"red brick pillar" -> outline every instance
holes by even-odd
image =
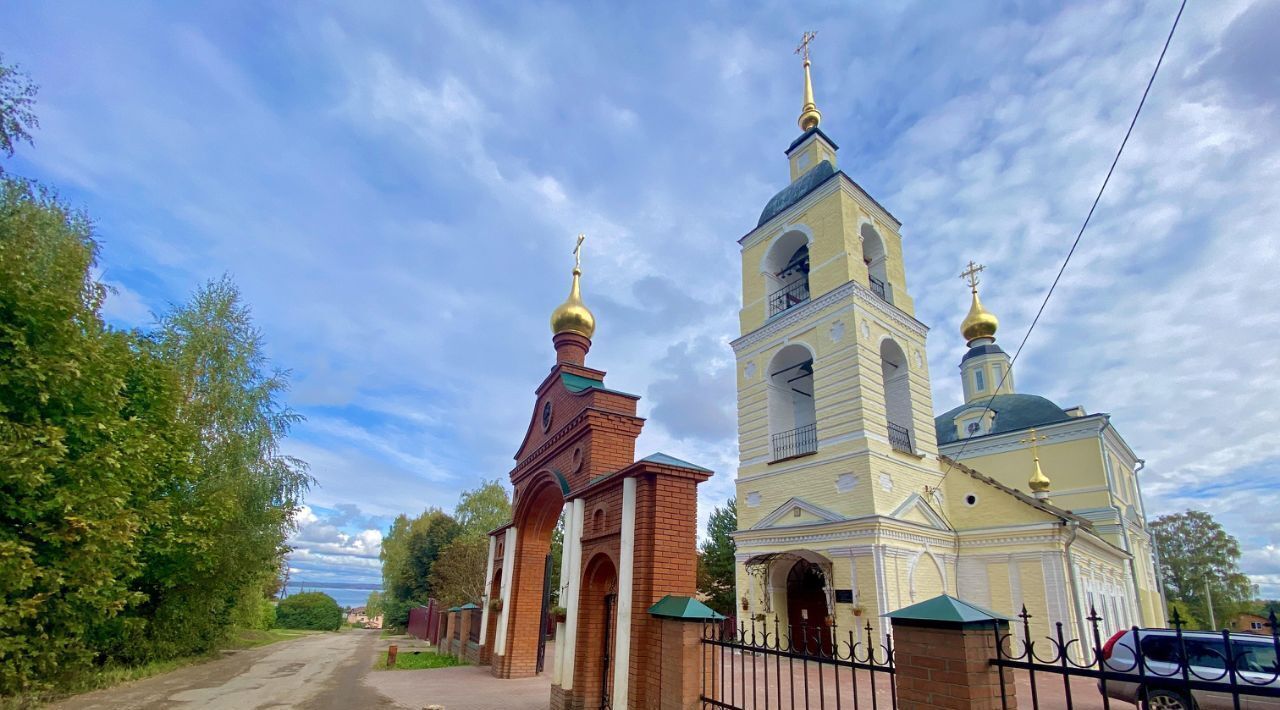
[[[997,633],[1008,634],[1008,622],[997,620],[966,622],[953,622],[894,619],[893,633],[898,710],[999,710],[1002,706],[1001,670],[990,663],[996,656]],[[1009,669],[1003,672],[1003,691],[1008,709],[1013,710],[1017,707],[1013,674]]]
[[[690,710],[701,707],[700,692],[703,669],[701,647],[702,623],[664,618],[660,624],[661,644],[659,708]]]
[[[649,677],[645,705],[666,710],[689,710],[702,707],[701,690],[704,684],[703,672],[717,672],[716,668],[704,668],[703,633],[708,623],[718,623],[724,618],[691,597],[667,595],[648,610],[657,626],[656,667]],[[707,677],[707,687],[713,687],[719,678]]]
[[[466,650],[468,646],[472,609],[462,609],[458,615],[458,632],[459,642],[455,652],[456,658],[460,661],[466,661]]]

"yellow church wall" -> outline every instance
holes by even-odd
[[[1050,491],[1053,504],[1063,509],[1076,510],[1105,507],[1112,502],[1105,488],[1107,482],[1100,444],[1097,438],[1090,437],[1071,441],[1042,443],[1039,447],[1042,470],[1052,483]],[[985,455],[965,456],[963,463],[1011,488],[1029,492],[1028,480],[1033,466],[1031,449],[1025,448]],[[1071,493],[1072,489],[1087,489],[1079,492]]]
[[[1055,516],[1040,510],[958,470],[953,470],[943,478],[942,486],[947,519],[957,531],[962,531],[1007,526],[1013,526],[1058,521]],[[970,494],[976,497],[976,503],[970,506],[966,499]]]

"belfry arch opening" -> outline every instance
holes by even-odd
[[[764,268],[769,318],[808,301],[810,297],[809,280],[810,263],[808,239],[802,232],[794,231],[785,234],[772,245],[765,259]]]
[[[860,233],[862,239],[863,259],[868,271],[869,285],[872,291],[880,298],[892,304],[892,289],[889,283],[887,272],[887,254],[883,240],[873,226],[869,224],[863,224]]]
[[[915,439],[907,358],[901,347],[892,339],[887,338],[881,342],[880,350],[883,386],[885,398],[885,407],[889,441],[894,449],[908,453],[915,453],[914,443]]]
[[[769,367],[769,379],[768,400],[771,454],[774,461],[817,452],[816,415],[814,396],[813,357],[810,351],[801,345],[792,344],[783,348],[774,356]]]

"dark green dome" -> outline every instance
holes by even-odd
[[[995,414],[992,430],[986,434],[997,434],[1065,421],[1070,418],[1061,407],[1041,396],[1026,394],[1001,394],[978,399],[973,402],[955,408],[935,418],[935,425],[938,445],[943,445],[961,440],[956,433],[955,420],[963,414],[973,410],[981,410],[988,405]]]
[[[824,160],[816,165],[770,199],[761,215],[757,226],[761,225],[787,209],[799,201],[837,173],[830,161]]]

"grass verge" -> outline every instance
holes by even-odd
[[[415,670],[454,667],[454,666],[467,665],[452,655],[445,655],[430,651],[407,651],[398,653],[395,668],[387,668],[387,652],[383,651],[374,667],[378,670]]]

